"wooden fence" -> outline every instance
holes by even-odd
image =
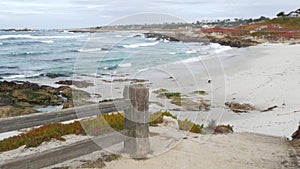
[[[0,169],[13,169],[26,168],[31,169],[40,168],[63,162],[83,155],[89,154],[93,152],[119,143],[124,142],[124,152],[129,154],[133,158],[145,158],[150,149],[149,138],[148,140],[149,130],[148,122],[149,118],[148,106],[149,96],[149,89],[140,85],[133,85],[124,87],[124,99],[108,103],[104,103],[96,104],[47,113],[43,113],[0,119],[0,133],[32,127],[71,120],[77,119],[77,116],[81,118],[94,116],[100,114],[115,112],[120,110],[124,110],[124,130],[120,132],[116,132],[80,141],[66,146],[62,146],[39,153],[4,162],[4,164],[0,164]]]

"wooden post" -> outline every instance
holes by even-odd
[[[129,86],[125,86],[124,91],[124,96],[125,100],[129,100],[130,105],[129,108],[124,110],[125,120],[124,129],[128,131],[128,140],[124,142],[124,147],[125,153],[130,154],[130,157],[137,159],[145,158],[149,152],[150,148],[149,135],[149,110],[148,112],[149,106],[149,89],[141,85],[131,85]]]

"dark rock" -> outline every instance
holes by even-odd
[[[21,82],[19,81],[11,82],[3,81],[5,82],[0,82],[0,90],[2,94],[0,96],[2,104],[3,105],[8,105],[9,102],[11,104],[9,105],[19,106],[23,108],[36,106],[37,105],[47,106],[48,105],[57,105],[62,104],[63,100],[63,99],[58,96],[59,92],[58,89],[52,87],[46,86],[39,86],[38,84],[27,82]]]
[[[55,82],[55,84],[59,84],[68,85],[72,85],[73,84],[72,80],[64,80],[66,81],[61,81]]]
[[[0,106],[0,118],[5,118],[15,116],[25,115],[28,114],[37,113],[38,111],[31,109],[26,109],[18,108],[8,105],[4,106]]]
[[[84,81],[78,81],[66,80],[64,81],[59,81],[54,83],[56,84],[71,85],[73,85],[79,88],[86,88],[90,86],[95,86],[93,85],[95,84]]]
[[[74,105],[79,106],[88,104],[92,104],[94,102],[85,101],[85,99],[89,99],[91,97],[90,94],[84,91],[80,90],[72,89],[70,87],[64,86],[62,86],[58,88],[60,91],[60,92],[63,97],[67,98],[67,101],[64,103],[63,108],[64,109],[74,107]]]
[[[204,100],[202,100],[200,101],[199,110],[202,111],[207,111],[205,112],[210,111],[211,106],[212,105]]]
[[[40,76],[52,78],[64,77],[68,77],[68,75],[59,73],[44,73],[46,74],[41,74]]]
[[[292,141],[296,140],[300,140],[300,125],[299,125],[297,130],[293,133],[291,137],[292,137]]]
[[[10,82],[4,81],[0,83],[0,113],[1,111],[0,117],[5,117],[17,115],[27,114],[37,112],[36,110],[32,110],[33,107],[38,106],[56,106],[61,105],[65,102],[65,108],[74,107],[73,98],[76,102],[75,105],[81,105],[88,104],[92,103],[84,100],[90,98],[90,94],[84,91],[72,89],[67,86],[63,86],[56,88],[49,86],[44,85],[40,86],[37,84],[28,82],[18,81]],[[12,110],[13,112],[8,113]]]
[[[31,31],[35,31],[33,29],[29,28],[19,28],[17,29],[1,29],[1,31],[12,32],[12,31],[15,32],[22,32]]]
[[[13,104],[13,102],[10,96],[8,96],[4,94],[0,94],[0,106],[4,106]]]
[[[178,42],[179,40],[173,37],[166,35],[165,35],[158,33],[144,33],[145,38],[153,38],[157,40],[165,40]]]
[[[239,47],[237,48],[245,47],[254,46],[260,43],[251,40],[250,39],[246,39],[242,37],[225,36],[221,38],[213,36],[207,36],[207,37],[211,43],[217,43],[221,45],[233,47]]]
[[[262,112],[266,112],[271,111],[279,106],[276,105],[274,106],[272,106],[266,109],[261,111]]]
[[[214,134],[223,134],[232,133],[233,131],[233,130],[232,126],[228,125],[227,126],[225,125],[220,125],[216,127],[214,131]]]

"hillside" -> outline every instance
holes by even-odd
[[[240,37],[244,36],[253,37],[263,38],[269,40],[290,39],[300,39],[300,18],[275,18],[270,20],[262,22],[251,23],[246,25],[232,27],[224,28],[213,28],[201,30],[205,33],[211,34],[212,33],[216,33],[220,34],[233,36]]]
[[[296,38],[296,39],[300,38],[300,18],[274,18],[274,19],[267,21],[259,23],[252,24],[244,26],[236,27],[236,29],[240,30],[247,31],[249,32],[251,36],[259,36],[257,37],[263,36],[269,38],[281,37],[286,38]]]

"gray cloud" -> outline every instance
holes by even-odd
[[[154,1],[154,2],[161,5],[162,4],[166,4],[170,5],[175,4],[190,5],[199,5],[208,4],[213,2],[215,1],[210,0],[212,1],[208,1],[202,0],[203,1],[195,0],[180,1],[178,0],[158,0]]]

